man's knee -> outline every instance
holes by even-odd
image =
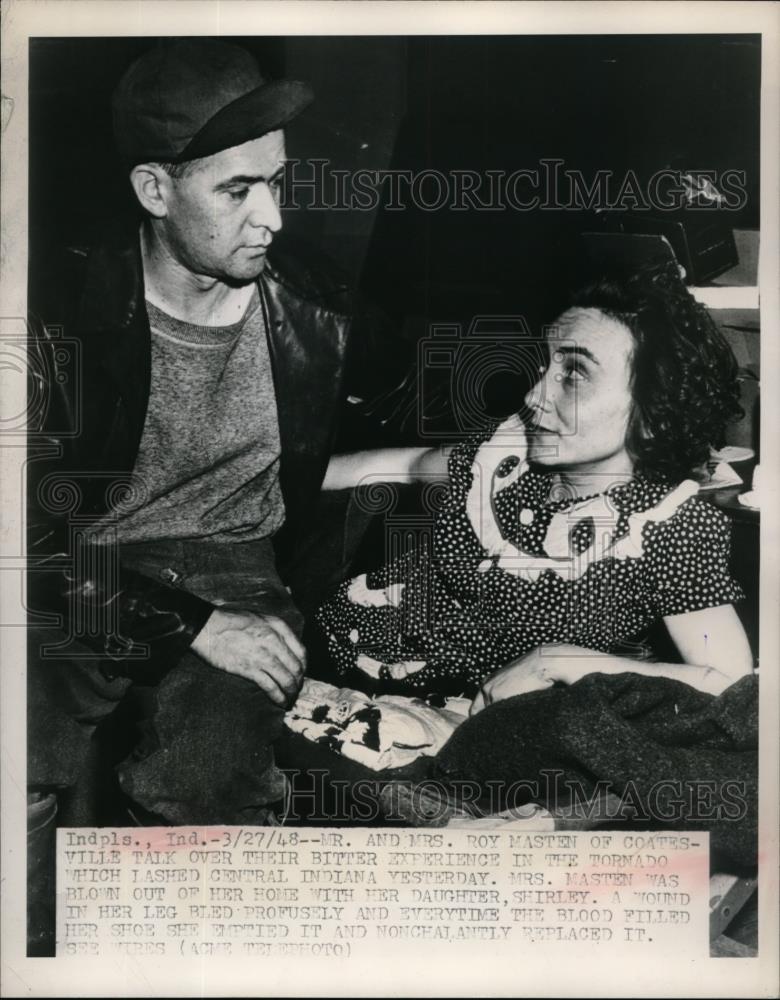
[[[148,737],[138,753],[123,763],[119,770],[121,785],[128,796],[148,810],[174,823],[240,822],[252,816],[260,823],[263,807],[279,801],[286,794],[286,781],[275,765],[273,744],[282,732],[284,711],[272,703],[254,683],[209,666],[193,655],[188,655],[165,677],[155,692],[144,728]]]

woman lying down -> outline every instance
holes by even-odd
[[[695,302],[676,275],[660,270],[618,284],[603,281],[578,293],[548,334],[546,363],[525,400],[531,419],[510,418],[482,437],[457,446],[450,454],[448,495],[433,520],[431,545],[345,583],[317,614],[329,656],[346,685],[365,691],[471,698],[470,714],[437,753],[430,773],[452,786],[459,781],[502,790],[492,806],[521,805],[508,791],[523,783],[523,797],[557,809],[597,796],[606,787],[637,821],[710,828],[713,848],[741,864],[753,863],[756,835],[757,687],[748,640],[732,604],[744,595],[728,572],[730,524],[726,516],[697,495],[696,470],[706,466],[711,446],[721,446],[726,423],[740,413],[734,356],[705,310]],[[400,473],[382,452],[334,459],[325,484],[335,488],[355,484],[371,474]],[[656,662],[630,655],[633,639],[662,618],[682,662]],[[421,450],[405,457],[407,474],[435,474],[438,452]],[[564,782],[551,793],[550,774]]]
[[[571,684],[588,674],[633,673],[676,680],[715,695],[752,670],[751,652],[733,603],[744,595],[729,573],[729,518],[697,495],[696,471],[708,461],[710,446],[721,446],[726,423],[740,413],[735,359],[710,317],[675,276],[659,272],[639,276],[621,285],[604,281],[579,293],[548,333],[548,360],[525,400],[531,416],[526,426],[514,415],[482,438],[461,443],[450,455],[448,496],[434,518],[431,545],[343,584],[318,615],[332,661],[352,686],[399,692],[473,697],[472,715],[492,702],[560,683]],[[615,652],[662,618],[683,663],[648,663]],[[355,485],[369,475],[393,474],[392,452],[334,458],[325,487]],[[436,449],[413,454],[416,474],[429,476],[441,459]]]

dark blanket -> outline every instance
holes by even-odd
[[[716,698],[675,681],[627,673],[615,676],[590,674],[572,686],[559,686],[497,702],[463,724],[440,752],[434,764],[434,776],[473,798],[475,784],[494,809],[533,800],[553,809],[566,809],[590,799],[621,801],[620,817],[650,828],[710,830],[712,853],[737,868],[755,865],[757,846],[758,681],[754,676],[741,679]]]

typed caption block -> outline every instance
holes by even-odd
[[[183,828],[58,829],[57,898],[57,954],[85,956],[306,956],[349,958],[360,949],[419,949],[427,954],[489,943],[492,954],[510,954],[522,945],[562,946],[582,943],[605,950],[632,948],[708,954],[708,835],[699,833],[547,832],[391,829]]]

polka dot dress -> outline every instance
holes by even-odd
[[[502,535],[527,556],[548,564],[554,528],[559,549],[562,522],[570,572],[543,570],[528,578],[505,570],[482,546],[465,511],[475,455],[485,436],[456,447],[449,462],[450,485],[446,501],[435,517],[431,546],[407,554],[368,574],[357,601],[355,581],[346,581],[316,616],[335,666],[354,683],[355,669],[373,665],[373,676],[393,690],[416,694],[474,694],[483,680],[498,668],[541,644],[566,643],[609,653],[660,618],[738,601],[744,596],[729,574],[729,518],[705,501],[691,496],[664,519],[642,523],[640,548],[630,557],[592,557],[629,535],[629,517],[656,508],[670,493],[674,484],[638,477],[610,488],[590,504],[553,486],[551,475],[530,469],[501,490],[499,481],[512,470],[511,458],[497,469],[493,511]],[[401,680],[392,665],[414,660],[415,670]],[[589,552],[583,572],[576,565]]]

